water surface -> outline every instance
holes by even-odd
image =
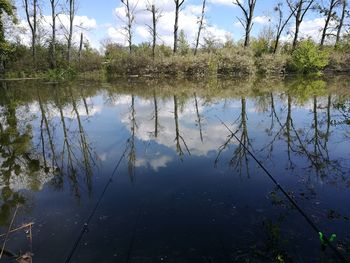
[[[64,262],[86,220],[121,158],[121,162],[86,232],[74,253],[72,262],[303,262],[338,260],[329,248],[322,252],[318,235],[300,214],[288,201],[230,132],[234,130],[241,141],[277,179],[317,226],[326,234],[337,233],[337,238],[334,244],[343,255],[349,256],[350,250],[349,170],[350,164],[350,107],[349,78],[340,77],[329,79],[290,79],[212,80],[196,82],[168,79],[159,81],[147,80],[127,80],[110,83],[77,82],[60,84],[41,82],[2,82],[0,90],[0,233],[6,233],[15,212],[14,228],[33,221],[31,240],[27,228],[10,234],[6,248],[14,253],[32,251],[34,262]]]

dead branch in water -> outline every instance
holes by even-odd
[[[0,255],[0,260],[2,257],[3,253],[5,249],[9,234],[15,219],[19,206],[20,205],[17,205],[14,213],[12,218],[8,229],[6,233],[4,243],[3,243]]]
[[[12,233],[22,229],[29,228],[30,228],[30,232],[31,230],[31,228],[34,224],[34,222],[29,222],[31,223],[24,224],[21,226],[16,228],[9,231],[9,233]],[[0,234],[0,237],[2,237],[6,235],[7,234]]]

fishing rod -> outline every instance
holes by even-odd
[[[123,153],[117,163],[111,175],[105,185],[103,190],[100,195],[96,203],[91,212],[85,221],[81,230],[77,238],[74,243],[74,244],[69,253],[65,261],[65,263],[69,263],[73,256],[82,238],[87,231],[88,227],[98,208],[109,186],[112,182],[114,180],[112,180],[121,163],[124,158],[128,148],[129,148],[127,145]]]
[[[279,189],[291,203],[299,212],[305,219],[318,235],[321,242],[322,250],[325,250],[328,245],[331,249],[332,249],[342,262],[346,263],[347,261],[344,257],[332,244],[337,235],[333,234],[328,238],[327,237],[316,225],[296,202],[278,182],[274,177],[264,166],[246,146],[247,145],[243,144],[236,134],[239,131],[233,132],[216,114],[216,117],[226,128],[232,135],[241,145],[262,169]]]

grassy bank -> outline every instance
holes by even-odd
[[[268,47],[254,46],[248,48],[244,48],[239,45],[232,45],[210,50],[203,50],[195,56],[189,51],[173,55],[170,50],[159,50],[155,57],[152,57],[150,50],[147,46],[135,48],[131,53],[120,47],[110,47],[106,54],[106,71],[108,76],[112,78],[120,76],[134,75],[141,76],[170,76],[199,77],[217,75],[222,75],[230,77],[259,74],[264,75],[297,74],[318,74],[324,72],[350,72],[350,55],[348,47],[339,48],[325,47],[321,49],[319,46],[310,40],[306,40],[299,43],[298,47],[294,51],[288,45],[274,55]]]
[[[300,75],[329,73],[333,74],[350,73],[350,43],[346,42],[336,48],[329,46],[321,48],[315,43],[310,40],[303,40],[294,51],[288,43],[280,49],[277,53],[273,53],[270,45],[264,44],[258,41],[252,43],[248,49],[237,43],[226,44],[222,46],[209,49],[200,49],[197,55],[193,55],[193,51],[189,48],[180,51],[174,55],[169,47],[162,45],[157,47],[154,57],[149,44],[142,44],[133,47],[131,52],[126,48],[117,44],[110,44],[106,46],[105,53],[101,54],[90,48],[84,49],[80,55],[76,49],[73,55],[73,60],[68,64],[62,48],[62,53],[57,58],[56,68],[50,69],[47,49],[39,49],[40,54],[35,61],[31,58],[30,49],[26,47],[17,48],[6,64],[6,71],[0,78],[12,79],[39,78],[56,81],[69,80],[78,78],[96,80],[112,79],[129,76],[149,76],[154,78],[169,77],[201,78],[205,77],[222,76],[232,78],[236,77],[260,75],[265,76],[279,76],[289,74],[296,74]]]

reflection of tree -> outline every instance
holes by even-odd
[[[201,142],[203,143],[202,125],[202,118],[199,112],[198,103],[198,101],[196,93],[194,93],[195,104],[197,119],[196,123],[198,127],[200,135]]]
[[[78,161],[73,150],[73,144],[71,141],[69,130],[67,126],[65,117],[63,111],[63,106],[61,100],[61,98],[57,95],[56,107],[59,109],[60,121],[61,121],[63,136],[64,136],[63,141],[63,146],[61,154],[62,158],[61,163],[61,169],[62,173],[64,170],[64,166],[66,163],[66,172],[71,183],[72,188],[76,196],[79,197],[80,195],[78,182],[77,177],[77,172],[75,164]],[[61,177],[58,182],[59,182],[59,187],[63,187],[63,178]]]
[[[15,98],[6,93],[2,95],[7,97],[7,102],[2,113],[4,119],[4,123],[0,123],[0,161],[1,197],[0,220],[0,225],[7,225],[10,219],[12,210],[19,204],[23,204],[25,201],[25,197],[20,193],[13,190],[11,186],[11,182],[18,180],[19,177],[23,175],[31,176],[31,181],[34,189],[37,188],[35,184],[35,175],[41,169],[39,160],[32,155],[31,150],[31,126],[28,125],[22,129],[19,124],[16,113],[17,106]]]
[[[80,137],[80,150],[82,154],[83,158],[83,171],[85,172],[85,176],[86,182],[89,192],[90,193],[92,189],[91,181],[92,173],[93,173],[92,169],[92,165],[94,165],[95,164],[94,159],[91,148],[87,140],[86,135],[77,106],[77,105],[73,97],[73,95],[71,87],[69,87],[72,100],[73,109],[76,115],[77,119]],[[88,107],[86,101],[87,100],[83,97],[82,96],[84,104],[87,115],[88,113]]]
[[[267,131],[269,135],[272,135],[275,125],[275,120],[280,128],[275,134],[271,141],[267,145],[263,147],[261,151],[267,150],[269,158],[272,158],[272,154],[274,149],[275,142],[283,137],[285,138],[287,146],[288,168],[292,170],[295,166],[292,161],[291,156],[291,152],[293,151],[292,144],[294,139],[291,135],[292,115],[292,101],[290,93],[287,96],[287,114],[285,123],[282,123],[276,111],[275,102],[273,93],[270,93],[271,102],[271,127]]]
[[[346,132],[346,138],[349,139],[350,137],[350,132],[348,128],[350,124],[350,101],[346,98],[340,97],[334,104],[334,109],[335,109],[337,113],[335,119],[331,121],[331,125],[334,126],[338,126],[343,127],[343,128]]]
[[[343,175],[340,164],[337,160],[331,160],[328,153],[327,142],[329,138],[329,134],[330,132],[328,124],[327,125],[326,132],[322,133],[319,127],[320,126],[319,122],[318,113],[317,97],[315,95],[313,98],[313,121],[311,127],[313,129],[312,138],[308,138],[310,133],[302,130],[302,132],[297,131],[292,120],[291,127],[296,137],[298,144],[297,154],[304,154],[310,162],[312,167],[315,169],[317,175],[325,176],[333,173],[334,172]],[[328,109],[327,123],[331,122],[331,117]],[[330,108],[329,100],[327,108]],[[309,146],[312,146],[312,149],[309,149]],[[322,139],[324,141],[322,144]],[[304,134],[304,138],[302,137]]]
[[[178,102],[177,97],[178,96],[174,95],[174,113],[175,127],[175,131],[176,137],[175,135],[176,149],[178,154],[181,159],[184,155],[183,148],[182,150],[181,141],[189,155],[191,155],[191,154],[183,137],[181,134],[179,126],[178,111]]]
[[[246,100],[243,96],[241,99],[241,116],[237,119],[235,123],[238,123],[238,128],[241,132],[241,133],[239,138],[241,143],[238,143],[237,148],[236,148],[230,161],[230,164],[239,170],[240,174],[241,174],[244,167],[245,166],[248,177],[249,177],[248,155],[248,153],[246,150],[243,146],[244,145],[247,149],[251,148],[251,145],[250,140],[248,134],[247,122],[246,105]]]
[[[129,176],[131,181],[134,181],[135,177],[135,173],[136,155],[135,138],[137,126],[136,119],[135,102],[135,98],[133,94],[131,98],[130,116],[131,128],[130,127],[131,134],[128,140],[128,146],[129,150],[128,157],[128,170]]]
[[[84,177],[89,194],[92,189],[92,184],[91,179],[93,172],[93,166],[96,165],[95,161],[95,156],[93,152],[92,147],[89,142],[84,128],[82,119],[79,111],[77,102],[80,100],[75,97],[72,87],[68,87],[68,89],[64,89],[59,95],[56,91],[55,106],[57,107],[59,114],[60,125],[62,129],[63,139],[62,151],[60,152],[61,156],[60,173],[53,182],[56,187],[61,188],[63,185],[63,176],[66,174],[69,179],[72,189],[76,196],[76,197],[80,197],[80,191],[82,190],[79,184],[79,174],[84,172]],[[73,122],[67,124],[67,119],[64,114],[65,108],[70,105],[72,106],[72,112],[76,120],[77,130],[72,130]],[[85,110],[87,114],[89,113],[88,104],[87,104],[83,94],[81,94]],[[46,128],[47,132],[49,132],[50,128]],[[51,136],[48,133],[49,141]],[[65,99],[67,104],[63,104]],[[78,138],[74,135],[78,134]]]
[[[246,105],[246,98],[242,97],[241,100],[241,113],[239,117],[235,120],[234,124],[237,124],[238,129],[235,133],[232,131],[223,123],[230,132],[228,138],[224,144],[220,146],[218,154],[215,160],[215,166],[218,163],[221,153],[229,146],[231,141],[234,137],[234,135],[240,131],[240,135],[239,138],[240,142],[237,142],[237,146],[234,152],[232,157],[229,162],[231,166],[238,170],[241,176],[244,166],[248,177],[249,177],[248,154],[249,154],[246,149],[252,148],[249,137],[248,132],[247,120]]]
[[[45,143],[44,132],[46,131],[49,143],[49,146],[51,151],[52,163],[52,167],[58,167],[56,152],[52,134],[50,128],[49,119],[48,121],[47,114],[47,109],[46,111],[45,106],[43,103],[39,90],[37,90],[38,100],[39,106],[41,113],[41,133],[41,141],[42,145],[44,162],[45,168],[48,168],[46,161],[45,147]],[[45,130],[43,126],[43,125],[45,125]]]
[[[158,107],[158,102],[157,97],[155,91],[153,95],[154,105],[154,123],[155,121],[154,126],[155,126],[154,129],[154,137],[157,138],[159,133],[159,124]]]
[[[288,169],[293,169],[295,165],[292,160],[293,155],[298,156],[304,155],[309,162],[311,167],[315,170],[317,175],[322,175],[331,174],[335,172],[342,175],[340,164],[338,160],[331,160],[328,151],[328,144],[332,119],[331,113],[332,101],[331,95],[327,97],[327,104],[323,107],[319,106],[318,94],[323,94],[325,82],[318,80],[315,81],[311,80],[307,81],[303,80],[294,83],[287,92],[286,97],[286,115],[285,122],[278,116],[272,92],[271,94],[271,127],[267,131],[269,135],[274,134],[273,138],[263,147],[261,151],[267,150],[268,157],[271,157],[274,147],[275,142],[283,138],[287,147],[288,165]],[[292,114],[292,97],[296,97],[294,103],[299,103],[303,104],[307,102],[311,95],[312,99],[312,123],[309,131],[307,127],[298,128],[294,125]],[[325,110],[325,118],[320,118],[319,110]],[[275,130],[274,122],[278,124],[279,129]]]

